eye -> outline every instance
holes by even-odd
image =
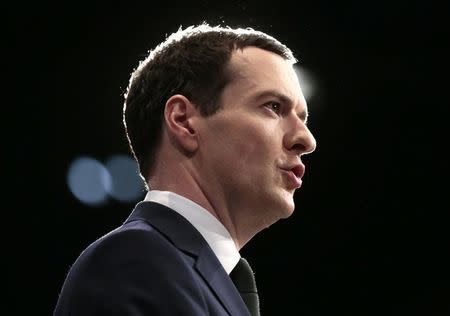
[[[278,115],[281,113],[281,104],[278,102],[272,101],[265,103],[265,107],[267,108]]]

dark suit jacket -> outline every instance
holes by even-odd
[[[123,225],[97,240],[83,251],[71,268],[66,278],[54,312],[54,316],[67,315],[190,315],[196,316],[209,315],[223,315],[250,316],[246,306],[228,275],[207,243],[198,231],[183,217],[171,209],[154,202],[140,202]]]

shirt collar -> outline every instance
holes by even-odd
[[[188,220],[200,233],[206,241],[227,273],[229,274],[239,261],[240,255],[231,236],[223,224],[207,210],[196,203],[182,196],[172,192],[155,190],[150,190],[145,197],[144,201],[152,201],[166,206],[172,209]]]

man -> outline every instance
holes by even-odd
[[[138,163],[141,175],[149,190],[144,201],[139,203],[122,226],[96,241],[83,252],[71,268],[63,287],[55,311],[55,315],[248,315],[249,311],[229,275],[240,260],[239,250],[257,233],[282,218],[288,217],[294,210],[294,191],[300,187],[305,169],[300,157],[315,150],[315,140],[306,125],[307,107],[293,65],[296,61],[289,49],[271,36],[251,29],[234,29],[203,24],[178,30],[154,49],[132,74],[124,103],[124,123],[131,150]]]

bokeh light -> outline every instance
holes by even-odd
[[[67,176],[67,182],[70,190],[77,199],[83,203],[93,206],[98,206],[103,204],[107,199],[107,190],[111,185],[111,178],[107,169],[97,160],[89,157],[82,156],[75,159],[70,165]]]
[[[111,156],[106,162],[105,166],[109,172],[112,180],[111,184],[107,189],[110,196],[119,201],[124,202],[133,202],[143,197],[145,191],[143,183],[138,173],[138,167],[134,159],[129,156],[120,154]]]

